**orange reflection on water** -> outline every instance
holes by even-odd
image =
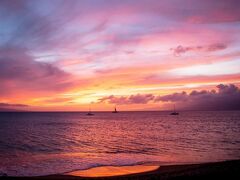
[[[97,167],[89,169],[83,170],[75,171],[68,173],[65,174],[68,175],[85,177],[99,177],[116,176],[125,175],[139,173],[152,171],[157,169],[161,166],[155,165],[136,165],[134,166],[107,166]]]

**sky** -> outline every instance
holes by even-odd
[[[180,109],[205,110],[231,110],[240,109],[240,1],[236,0],[123,0],[40,0],[0,0],[0,109],[15,109],[39,111],[86,111],[90,107],[96,111],[112,111],[116,104],[119,110],[167,110],[172,108],[174,103]]]

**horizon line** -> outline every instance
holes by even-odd
[[[15,111],[0,111],[0,113],[85,113],[89,111],[33,111],[17,110]],[[119,113],[124,112],[172,112],[172,110],[126,110],[122,111],[118,111]],[[232,110],[178,110],[178,112],[183,112],[196,111],[200,112],[201,111],[207,112],[205,111],[240,111],[240,109],[234,109]],[[99,113],[103,112],[112,113],[112,111],[101,111],[97,110],[95,111],[91,111],[94,112]]]

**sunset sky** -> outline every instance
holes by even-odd
[[[121,110],[161,110],[172,109],[174,103],[178,109],[204,109],[231,110],[240,108],[240,1],[235,0],[119,0],[11,0],[0,0],[0,109],[17,109],[50,111],[54,110],[79,111],[87,111],[90,105],[93,110],[112,110],[115,105]]]

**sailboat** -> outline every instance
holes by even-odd
[[[171,114],[170,112],[170,115],[179,115],[178,111],[177,113],[175,109],[175,103],[174,105],[174,110]]]
[[[86,115],[91,116],[95,115],[91,112],[91,108],[89,106],[89,111]]]
[[[118,113],[117,108],[116,110],[116,105],[114,111],[111,112],[113,113]]]

